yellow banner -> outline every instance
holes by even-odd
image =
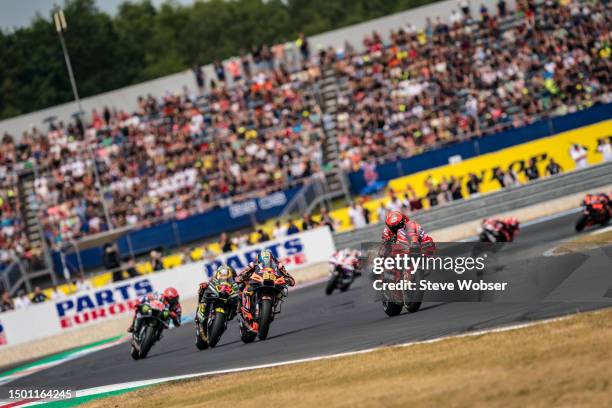
[[[598,140],[612,137],[612,120],[607,120],[599,123],[511,147],[495,152],[468,159],[457,163],[426,170],[390,181],[388,187],[396,192],[397,196],[401,199],[408,185],[412,186],[418,196],[424,196],[427,192],[425,182],[428,178],[437,183],[452,176],[460,180],[464,197],[468,197],[466,186],[468,173],[475,173],[478,177],[483,179],[480,189],[481,193],[493,191],[500,189],[500,183],[492,177],[496,167],[506,171],[511,168],[518,174],[520,182],[525,182],[526,178],[522,171],[528,164],[531,158],[535,158],[541,177],[545,177],[545,168],[551,157],[562,167],[563,172],[574,170],[575,164],[569,155],[570,147],[575,143],[579,144],[587,150],[587,160],[590,165],[602,162],[602,156],[597,150]],[[348,208],[343,208],[333,211],[330,215],[340,223],[339,230],[347,230],[352,228],[348,213]],[[388,198],[384,198],[370,201],[363,205],[371,211],[373,221],[377,221],[376,214],[381,205],[387,204]],[[423,204],[427,206],[426,200]]]
[[[461,181],[465,198],[467,194],[465,187],[469,173],[475,173],[478,177],[483,179],[481,186],[481,192],[487,192],[496,190],[500,188],[499,182],[493,178],[493,173],[496,168],[501,168],[504,172],[511,168],[518,174],[521,182],[527,181],[523,171],[531,159],[535,159],[541,176],[545,176],[545,168],[551,157],[562,167],[563,172],[575,169],[575,164],[570,156],[570,148],[574,143],[579,144],[587,150],[587,159],[589,164],[595,164],[602,161],[602,156],[597,151],[598,140],[612,136],[612,120],[602,122],[576,129],[553,136],[540,139],[511,147],[495,152],[468,159],[458,163],[426,170],[390,181],[388,187],[397,192],[403,192],[409,184],[413,187],[418,195],[426,195],[425,180],[431,176],[434,182],[441,182],[444,177],[449,178],[453,176]]]

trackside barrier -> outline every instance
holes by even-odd
[[[150,292],[160,291],[169,286],[175,287],[183,299],[196,296],[199,283],[207,279],[221,262],[240,270],[253,260],[262,249],[269,249],[298,277],[302,268],[328,260],[335,248],[332,235],[327,226],[260,244],[247,247],[234,252],[220,255],[214,259],[187,264],[173,269],[126,280],[94,290],[78,293],[65,298],[30,306],[26,309],[13,311],[0,314],[0,349],[29,341],[43,338],[81,327],[91,326],[109,319],[129,315],[138,298]],[[186,310],[187,315],[193,311]]]
[[[612,183],[612,162],[601,164],[548,178],[536,180],[524,185],[488,194],[478,197],[455,202],[430,209],[412,213],[411,217],[421,224],[426,226],[428,230],[434,230],[488,217],[493,215],[563,197],[567,195],[601,187]],[[334,240],[337,248],[356,247],[362,242],[375,241],[380,238],[383,223],[376,223],[358,230],[334,234]]]

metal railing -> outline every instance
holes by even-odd
[[[434,230],[484,218],[497,214],[545,202],[572,194],[605,186],[612,183],[612,161],[587,168],[547,178],[536,180],[529,183],[476,197],[457,201],[412,213],[410,216],[429,230]],[[357,230],[334,234],[334,240],[337,248],[352,247],[368,241],[379,240],[381,231],[382,223],[376,223]]]

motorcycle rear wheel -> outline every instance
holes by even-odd
[[[242,342],[246,344],[251,343],[256,339],[257,334],[248,330],[242,324],[240,327],[240,337]]]
[[[384,301],[382,303],[384,312],[390,317],[396,316],[400,314],[403,308],[403,305],[386,300],[382,300]]]

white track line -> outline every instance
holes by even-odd
[[[445,336],[427,340],[409,342],[391,346],[384,346],[355,351],[339,353],[328,355],[311,357],[257,365],[197,373],[121,383],[97,387],[75,391],[75,397],[83,397],[96,395],[104,393],[133,389],[139,387],[149,386],[172,381],[182,380],[195,378],[248,371],[310,362],[344,357],[370,353],[381,350],[396,347],[402,348],[425,344],[430,344],[452,339],[477,336],[493,333],[512,331],[520,329],[564,320],[570,318],[571,314],[566,316],[552,318],[534,322],[524,323],[495,328],[485,329],[472,332]],[[26,407],[40,404],[41,402],[33,402],[22,406]]]

